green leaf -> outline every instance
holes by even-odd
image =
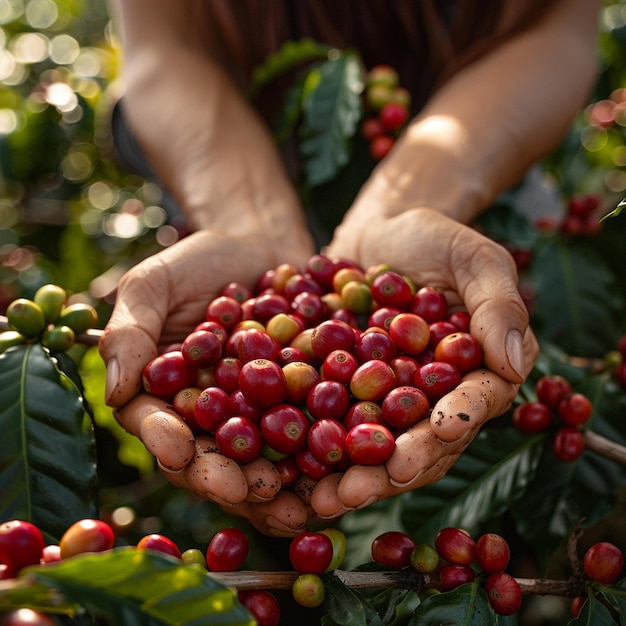
[[[498,624],[498,620],[489,603],[486,595],[476,580],[475,582],[463,585],[450,592],[437,594],[430,596],[419,605],[413,615],[408,626],[458,626],[462,625],[473,626],[490,626]]]
[[[326,595],[324,605],[328,612],[328,617],[322,622],[328,626],[382,626],[383,622],[378,614],[364,597],[357,591],[348,587],[335,576],[323,576]]]
[[[540,338],[559,344],[567,353],[582,356],[598,356],[613,348],[623,322],[623,303],[614,281],[614,276],[601,256],[584,242],[572,239],[550,239],[537,246],[531,269],[536,299],[536,312],[534,316],[533,325]]]
[[[275,79],[308,62],[327,58],[330,46],[321,44],[310,38],[304,38],[297,41],[285,41],[276,52],[269,55],[262,64],[254,68],[252,72],[252,87],[253,93],[257,93]]]
[[[626,616],[626,579],[621,579],[618,583],[609,587],[600,585],[594,585],[604,597],[606,600],[615,610],[620,616]]]
[[[94,435],[79,392],[69,377],[58,369],[55,362],[39,343],[11,349],[0,355],[0,388],[4,391],[0,397],[0,428],[3,434],[0,443],[0,514],[1,520],[20,519],[32,522],[53,538],[59,538],[71,523],[79,519],[96,516],[95,493],[96,469]]]
[[[591,594],[587,599],[578,617],[573,619],[568,622],[568,626],[614,626],[618,623],[614,620],[606,606],[597,598]]]
[[[361,115],[361,105],[360,94],[362,89],[360,63],[357,55],[350,53],[341,53],[335,58],[327,60],[311,70],[304,84],[302,107],[302,121],[300,129],[300,149],[304,164],[304,184],[313,187],[330,181],[350,160],[350,138],[355,134]]]
[[[29,587],[36,597],[44,597],[47,589],[54,589],[61,593],[66,602],[66,611],[73,605],[81,605],[90,611],[109,616],[113,624],[156,626],[162,624],[181,626],[199,626],[205,624],[231,626],[252,626],[255,622],[245,608],[238,602],[234,593],[210,577],[203,568],[182,564],[180,560],[153,551],[130,548],[117,548],[106,552],[87,554],[71,558],[52,565],[24,570],[24,577],[35,583]],[[0,609],[12,605],[11,591],[0,596]]]
[[[432,543],[437,532],[445,526],[463,527],[471,532],[477,529],[481,523],[502,513],[513,501],[521,496],[534,476],[541,452],[538,438],[529,438],[511,428],[492,428],[483,430],[442,479],[435,483],[405,494],[402,520],[416,541]]]
[[[605,219],[619,216],[626,206],[626,199],[623,199],[617,206],[614,210],[606,214],[600,218],[600,222],[604,221]]]

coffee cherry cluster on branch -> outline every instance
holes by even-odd
[[[593,407],[589,398],[582,393],[573,391],[568,380],[559,375],[544,375],[535,384],[537,400],[524,402],[515,408],[512,415],[513,424],[524,433],[532,434],[553,429],[552,438],[552,446],[555,457],[566,462],[574,461],[580,457],[585,447],[582,429],[592,415]]]
[[[386,65],[377,65],[369,70],[366,76],[364,96],[365,115],[361,125],[361,134],[368,143],[370,154],[374,160],[378,161],[385,157],[393,146],[398,136],[406,126],[409,116],[411,101],[410,93],[399,84],[399,75],[395,69]]]
[[[89,303],[68,303],[66,291],[58,285],[47,284],[40,287],[35,293],[33,299],[19,298],[11,302],[7,308],[6,315],[10,329],[0,332],[0,354],[12,346],[35,342],[39,342],[54,353],[66,351],[74,345],[76,336],[96,326],[98,319],[96,310]]]
[[[263,481],[266,501],[282,488],[293,489],[301,477],[310,484],[353,465],[383,465],[394,450],[397,436],[428,416],[436,401],[456,387],[463,375],[482,366],[482,347],[469,331],[469,315],[464,311],[450,312],[444,294],[428,285],[416,288],[410,280],[384,265],[363,269],[350,262],[334,261],[322,255],[311,256],[303,273],[288,263],[264,272],[253,291],[240,284],[229,284],[207,305],[205,318],[182,341],[148,363],[143,370],[143,387],[148,393],[168,401],[194,434],[214,438],[217,451],[244,467],[262,458],[271,463],[272,479]]]
[[[513,615],[519,611],[522,601],[522,593],[518,581],[505,571],[510,561],[510,549],[506,539],[495,533],[484,533],[476,541],[466,530],[454,527],[445,527],[438,532],[433,544],[416,544],[410,536],[400,531],[388,531],[380,535],[373,541],[371,550],[373,560],[382,565],[397,568],[411,567],[421,573],[432,575],[435,581],[431,588],[443,592],[450,591],[462,585],[479,579],[495,612],[500,615]]]
[[[380,534],[371,543],[371,556],[374,563],[390,569],[410,568],[429,577],[430,581],[424,589],[426,594],[451,591],[464,584],[476,581],[482,586],[495,613],[502,615],[513,615],[521,609],[522,593],[518,580],[506,572],[511,556],[508,540],[496,533],[486,531],[475,540],[467,530],[455,527],[444,527],[436,535],[433,544],[415,542],[410,535],[393,529]],[[48,542],[39,528],[30,522],[15,519],[0,524],[0,579],[14,578],[26,567],[39,565],[45,566],[85,554],[107,552],[118,543],[113,526],[100,519],[82,519],[69,526],[56,544]],[[329,527],[318,531],[304,531],[286,543],[289,559],[295,575],[291,588],[294,600],[303,607],[313,608],[322,604],[325,598],[324,575],[331,575],[342,566],[347,550],[346,535],[337,528]],[[215,532],[204,551],[194,546],[183,551],[173,540],[163,534],[151,533],[141,538],[134,547],[167,555],[188,566],[200,567],[208,572],[236,572],[245,564],[249,553],[249,541],[245,532],[235,527],[227,527]],[[624,556],[620,548],[606,540],[590,544],[581,560],[586,580],[602,585],[611,585],[618,580],[623,571]],[[233,578],[231,585],[239,600],[255,618],[259,626],[277,626],[281,611],[277,597],[269,588],[239,589]],[[29,612],[30,623],[46,626],[53,623],[45,613]],[[586,598],[575,598],[572,609],[579,611]]]

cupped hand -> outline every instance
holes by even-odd
[[[269,535],[292,536],[304,529],[308,512],[303,502],[293,494],[279,494],[275,497],[250,501],[249,490],[250,478],[240,466],[218,453],[212,437],[195,435],[169,403],[142,392],[141,375],[144,366],[168,345],[182,340],[204,317],[206,306],[225,284],[235,281],[252,286],[262,272],[277,265],[277,257],[266,241],[253,237],[235,237],[208,231],[202,231],[191,235],[172,246],[140,263],[125,274],[117,289],[115,306],[100,342],[99,350],[107,366],[106,402],[115,409],[115,416],[120,425],[143,442],[146,448],[156,459],[160,470],[171,483],[218,504],[227,512],[247,519],[262,532]],[[309,251],[303,249],[302,253],[306,259]]]
[[[99,347],[100,353],[107,366],[106,403],[119,408],[141,391],[141,374],[144,366],[166,346],[181,341],[204,317],[206,306],[225,284],[236,281],[252,286],[261,273],[281,261],[274,250],[263,239],[251,236],[237,237],[210,231],[200,231],[189,236],[161,252],[146,259],[128,271],[118,285],[114,309],[103,333]],[[309,251],[302,249],[302,255],[305,260]]]
[[[445,293],[450,304],[465,306],[471,315],[471,332],[483,345],[485,367],[465,375],[458,387],[437,402],[429,417],[398,437],[393,454],[384,466],[354,466],[342,475],[332,475],[319,482],[313,495],[312,506],[321,517],[335,518],[350,510],[362,508],[382,499],[435,482],[443,477],[487,421],[503,414],[513,402],[520,384],[530,372],[538,355],[538,344],[529,324],[527,310],[517,288],[517,272],[512,258],[504,248],[473,229],[430,209],[415,209],[380,221],[370,220],[358,227],[354,221],[339,229],[327,252],[330,255],[353,258],[364,267],[384,263],[411,277],[417,284],[437,287]]]

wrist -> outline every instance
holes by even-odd
[[[409,126],[392,151],[377,167],[370,179],[368,193],[380,198],[388,218],[414,207],[430,207],[462,223],[470,223],[487,207],[500,190],[492,189],[481,169],[475,167],[470,153],[467,149],[468,141],[463,127],[453,119],[442,116],[429,116],[415,121]]]

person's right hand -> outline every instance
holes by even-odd
[[[117,289],[115,307],[98,346],[107,368],[106,403],[115,408],[115,417],[123,428],[140,439],[155,457],[164,476],[174,485],[188,490],[205,499],[218,503],[228,513],[246,518],[259,530],[269,535],[292,536],[303,530],[308,514],[307,507],[296,495],[285,492],[265,501],[249,501],[248,484],[250,479],[238,465],[217,452],[209,437],[196,436],[167,402],[142,392],[142,371],[145,365],[168,345],[181,341],[204,317],[206,306],[225,284],[235,281],[252,286],[261,273],[276,266],[278,262],[274,251],[264,239],[253,237],[240,238],[202,230],[147,259],[125,273]],[[307,258],[309,251],[302,249],[303,259]]]

